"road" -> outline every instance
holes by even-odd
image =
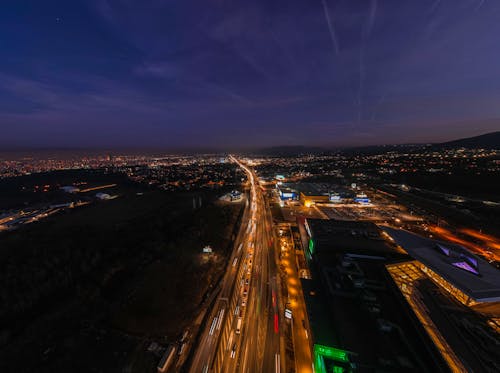
[[[231,157],[247,174],[250,185],[250,198],[249,207],[245,212],[228,268],[222,281],[219,295],[209,311],[189,372],[280,372],[283,367],[280,333],[283,311],[279,288],[279,280],[277,275],[276,256],[272,226],[272,218],[254,171],[235,158]]]
[[[211,367],[214,363],[216,353],[221,335],[221,330],[231,317],[231,313],[229,300],[234,291],[237,287],[236,280],[240,278],[243,268],[241,264],[246,252],[249,239],[248,227],[252,225],[252,220],[251,201],[247,201],[247,207],[243,215],[240,229],[236,238],[233,251],[225,274],[218,288],[213,291],[218,293],[213,302],[213,306],[207,310],[206,322],[204,327],[200,334],[199,341],[195,348],[196,348],[189,371],[192,372],[206,372],[211,371]],[[203,317],[196,322],[201,324]],[[202,311],[199,316],[203,316],[206,314]]]
[[[294,351],[295,371],[302,373],[312,373],[312,358],[308,331],[307,326],[308,323],[307,312],[299,275],[297,271],[296,260],[296,256],[293,239],[293,235],[289,224],[283,224],[282,227],[286,227],[287,232],[280,237],[280,243],[282,255],[281,263],[286,273],[286,284],[288,292],[288,301],[285,306],[292,312],[291,324],[292,322],[292,336]]]

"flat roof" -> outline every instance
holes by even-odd
[[[389,362],[393,372],[397,369],[409,372],[426,371],[442,371],[441,366],[442,362],[427,337],[421,334],[420,327],[410,322],[413,317],[406,303],[402,303],[398,297],[399,291],[386,274],[384,262],[376,261],[359,261],[355,260],[362,269],[367,285],[364,289],[331,286],[327,283],[338,281],[339,269],[334,267],[327,272],[313,266],[313,279],[301,279],[307,313],[312,335],[312,344],[333,347],[348,353],[348,359],[368,371],[383,370],[389,366],[383,362]],[[386,333],[379,331],[377,318],[382,319],[400,331]],[[376,299],[363,300],[362,294],[372,294]],[[379,309],[378,313],[371,313],[370,305]]]
[[[361,254],[404,254],[391,244],[382,237],[380,228],[372,222],[366,221],[353,221],[329,219],[311,219],[307,218],[306,222],[314,243],[314,250],[318,253],[324,254],[328,252],[349,252]]]
[[[318,236],[327,235],[341,231],[352,230],[363,230],[380,231],[377,225],[369,221],[338,220],[334,219],[307,219],[309,226],[313,232],[313,236]]]
[[[328,313],[328,305],[322,288],[314,279],[301,279],[301,283],[309,321],[314,343],[329,346],[338,346],[338,340],[335,335],[334,325],[333,324],[332,319]]]
[[[296,190],[293,189],[288,187],[278,186],[278,188],[281,192],[286,193],[297,193]]]
[[[309,196],[322,195],[329,195],[329,191],[336,188],[332,185],[324,183],[311,183],[305,182],[303,183],[288,183],[284,184],[285,186],[293,189],[299,192]]]
[[[500,301],[500,271],[492,266],[485,260],[473,254],[460,245],[426,238],[404,230],[387,227],[381,228],[386,231],[395,241],[399,245],[412,257],[422,263],[464,293],[476,301],[481,302],[493,302]],[[450,254],[445,254],[448,249]]]

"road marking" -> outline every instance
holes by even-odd
[[[227,350],[229,351],[231,347],[234,336],[234,331],[231,331],[230,337],[228,342],[227,345],[226,351]]]
[[[217,330],[219,330],[221,326],[223,318],[225,311],[225,309],[223,309],[221,310],[219,316],[220,314],[219,319],[217,325]]]
[[[212,324],[209,331],[209,335],[213,335],[214,330],[217,322],[217,318],[216,316],[213,320]]]

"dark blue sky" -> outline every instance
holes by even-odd
[[[451,139],[500,129],[500,33],[500,0],[76,0],[3,0],[0,12],[0,146],[141,146],[169,147],[198,146],[349,145],[438,141]]]

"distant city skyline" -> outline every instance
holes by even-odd
[[[306,1],[254,1],[192,0],[160,2],[156,0],[136,1],[102,0],[60,2],[55,0],[19,2],[11,0],[3,5],[0,20],[2,58],[0,62],[0,146],[4,149],[38,147],[89,148],[234,149],[292,145],[335,147],[393,144],[443,142],[500,130],[500,49],[498,45],[500,3],[478,0],[399,2],[388,0],[353,2],[326,0]]]

